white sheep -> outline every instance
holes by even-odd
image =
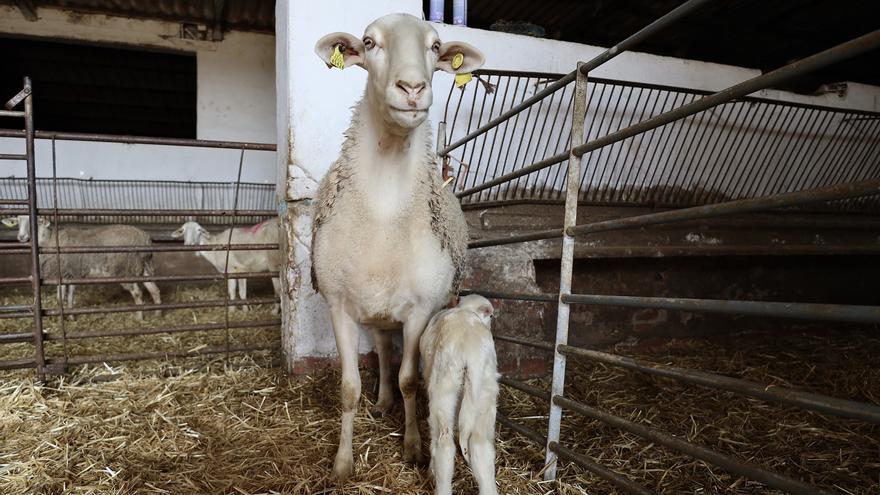
[[[281,260],[280,250],[234,250],[229,252],[228,273],[259,272],[263,271],[280,272]],[[277,217],[249,227],[232,228],[231,244],[274,244],[278,242],[279,223]],[[230,242],[230,228],[216,234],[211,234],[197,222],[188,221],[170,235],[175,238],[183,237],[185,245],[223,246]],[[223,273],[227,265],[227,256],[225,250],[196,251],[196,255],[205,258],[218,272]],[[230,278],[227,283],[227,288],[230,302],[236,299],[236,289],[241,300],[247,300],[247,278]],[[272,277],[274,291],[277,297],[280,292],[280,277]],[[273,313],[277,313],[278,305],[273,306]],[[247,311],[247,305],[242,308]],[[234,311],[235,306],[229,308]]]
[[[392,406],[391,330],[403,327],[403,353],[398,379],[405,410],[403,460],[419,462],[422,456],[415,401],[418,384],[418,341],[431,315],[444,306],[458,290],[466,257],[467,227],[460,205],[448,187],[444,187],[432,149],[432,131],[426,115],[432,102],[432,78],[435,70],[466,74],[482,66],[483,54],[468,44],[456,42],[441,43],[433,26],[411,15],[395,14],[380,18],[368,25],[362,38],[345,33],[332,33],[318,40],[314,51],[329,66],[345,67],[360,66],[369,73],[363,98],[355,106],[339,157],[322,180],[317,194],[312,233],[312,282],[328,302],[341,365],[341,431],[332,474],[341,482],[354,472],[352,441],[354,416],[361,392],[358,364],[359,322],[372,328],[381,370],[377,410],[384,411]]]
[[[84,246],[118,247],[123,246],[151,246],[152,242],[149,234],[138,228],[127,225],[112,225],[93,227],[79,227],[69,226],[54,228],[48,219],[37,216],[38,230],[37,238],[41,248]],[[60,275],[64,278],[123,277],[152,276],[155,272],[152,261],[152,252],[108,252],[106,253],[77,253],[61,254]],[[18,227],[18,241],[27,243],[30,239],[30,223],[28,214],[3,219],[2,223],[9,227]],[[40,256],[41,274],[43,278],[57,278],[59,274],[58,254],[44,254]],[[142,292],[137,282],[121,284],[132,296],[137,305],[143,305]],[[63,300],[66,292],[68,308],[74,306],[74,286],[66,284],[59,286],[59,295]],[[155,304],[161,304],[160,291],[154,282],[142,282]],[[143,319],[143,312],[139,310],[136,314],[138,319]]]
[[[469,295],[461,298],[457,307],[439,312],[431,320],[420,341],[420,348],[423,360],[423,376],[429,399],[429,423],[431,435],[431,471],[435,477],[435,495],[450,495],[451,491],[455,451],[454,435],[456,422],[461,452],[477,480],[480,495],[496,495],[494,435],[498,386],[497,360],[490,327],[493,314],[493,305],[480,295]]]

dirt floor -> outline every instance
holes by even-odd
[[[69,375],[38,382],[30,370],[0,372],[0,493],[76,494],[183,493],[431,493],[432,485],[427,469],[401,462],[402,408],[399,403],[390,417],[373,417],[369,414],[375,375],[364,370],[364,395],[355,427],[356,476],[340,490],[329,476],[338,430],[338,374],[334,369],[309,377],[285,377],[276,366],[277,356],[267,352],[225,359],[223,355],[170,360],[77,366]],[[720,451],[842,493],[880,494],[880,427],[771,404],[600,365],[584,365],[570,359],[567,396]],[[692,339],[619,345],[615,351],[623,355],[880,404],[880,372],[875,364],[880,351],[880,334],[868,330],[827,333],[742,334],[719,339]],[[612,428],[567,414],[563,422],[563,444],[661,493],[775,493],[762,487]],[[553,492],[553,487],[541,481],[542,453],[518,434],[498,426],[498,483],[501,494],[539,494]],[[68,346],[68,354],[197,348],[204,343],[223,345],[223,331],[77,342]],[[508,416],[542,433],[546,430],[546,404],[503,386],[498,407]],[[611,485],[573,466],[562,465],[556,493],[617,493]],[[167,325],[218,320],[224,312],[181,310],[147,320],[146,325]],[[64,323],[81,329],[138,326],[132,315],[91,316]],[[109,287],[80,293],[82,304],[129,303],[125,291]],[[219,287],[166,290],[166,301],[222,298]],[[239,344],[277,340],[277,329],[238,331],[230,338]],[[476,494],[475,485],[459,461],[455,493]],[[0,292],[0,304],[18,303],[27,291]],[[23,331],[22,322],[0,319],[0,332]],[[252,310],[248,319],[270,318],[269,306]],[[13,357],[9,346],[0,346],[0,359]],[[26,344],[16,344],[15,356],[26,355]],[[547,380],[531,380],[532,384],[547,389]]]

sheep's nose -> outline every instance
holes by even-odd
[[[422,93],[426,86],[426,82],[422,81],[418,82],[414,82],[401,80],[397,80],[396,86],[409,98],[416,98]]]

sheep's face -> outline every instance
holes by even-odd
[[[3,225],[10,227],[17,227],[18,229],[17,239],[22,243],[30,241],[30,217],[27,215],[20,215],[13,217],[9,217],[2,220]],[[38,239],[42,244],[48,237],[48,231],[50,224],[49,220],[43,217],[37,217],[38,225]]]
[[[366,98],[393,134],[405,136],[425,121],[432,102],[432,78],[435,70],[441,70],[451,73],[469,73],[482,66],[484,58],[480,51],[468,44],[459,42],[442,43],[435,29],[428,23],[408,14],[392,14],[377,19],[367,27],[361,40],[347,33],[332,33],[320,39],[315,48],[316,53],[330,66],[334,50],[338,47],[343,57],[345,67],[357,65],[369,71]]]
[[[190,221],[185,223],[178,229],[174,231],[171,235],[174,238],[183,238],[185,245],[201,245],[203,239],[208,237],[208,233],[199,223]]]

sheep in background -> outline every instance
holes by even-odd
[[[150,246],[152,242],[149,234],[138,228],[126,225],[112,225],[93,227],[79,227],[69,226],[54,228],[49,220],[44,217],[37,217],[38,229],[37,238],[40,246],[48,248],[60,247],[83,246],[101,246],[105,247],[132,246]],[[62,278],[123,277],[152,276],[155,272],[152,261],[152,253],[138,252],[110,252],[100,253],[62,254],[60,270]],[[30,224],[28,215],[4,218],[1,223],[9,227],[18,227],[18,241],[27,243],[30,239]],[[39,257],[42,278],[57,278],[59,274],[58,254],[44,254]],[[138,306],[143,304],[143,294],[138,283],[121,283],[122,287],[130,293]],[[59,294],[62,299],[67,293],[68,307],[74,307],[74,285],[65,284],[59,287]],[[161,304],[160,291],[154,282],[143,282],[154,303]],[[143,311],[137,311],[137,319],[143,319]]]
[[[280,250],[254,250],[230,251],[228,259],[228,273],[237,273],[269,271],[279,273],[281,266],[281,257]],[[231,244],[278,244],[279,223],[277,217],[249,227],[232,228]],[[171,234],[174,238],[183,238],[185,245],[223,246],[230,242],[230,228],[213,235],[196,222],[190,221],[185,223]],[[225,250],[196,251],[196,255],[205,258],[218,272],[223,273],[227,265],[227,256]],[[229,278],[227,288],[230,301],[235,300],[237,287],[239,299],[247,300],[247,278]],[[272,282],[276,297],[280,296],[280,277],[273,277]],[[273,313],[277,313],[279,308],[277,303],[273,308]],[[243,309],[248,310],[246,304]],[[229,308],[234,311],[235,306]]]
[[[439,312],[430,321],[420,341],[420,349],[423,359],[423,375],[429,398],[429,423],[431,435],[431,470],[435,479],[435,495],[451,495],[455,450],[453,437],[456,421],[460,448],[477,481],[480,495],[497,494],[495,482],[495,453],[494,440],[498,379],[496,353],[490,328],[493,315],[493,305],[480,295],[469,295],[461,298],[457,307]]]

